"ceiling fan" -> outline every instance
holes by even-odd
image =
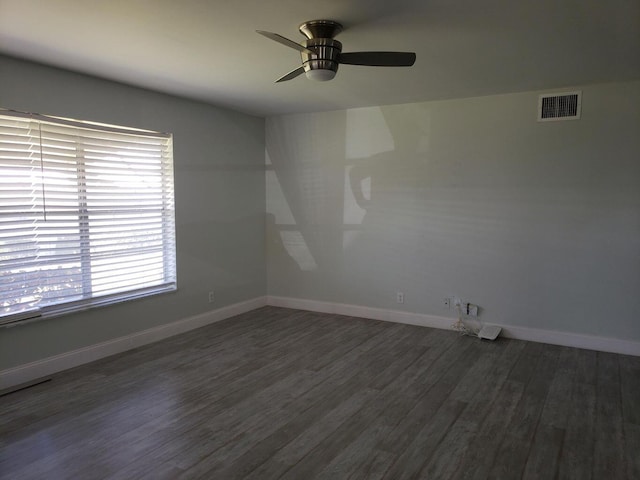
[[[299,31],[308,39],[301,44],[275,33],[260,30],[256,32],[279,43],[299,51],[302,59],[302,65],[276,80],[276,83],[290,80],[304,73],[310,79],[321,81],[331,80],[335,77],[339,64],[404,67],[413,66],[417,55],[412,52],[379,52],[375,51],[342,53],[342,43],[333,38],[344,29],[340,23],[329,20],[313,20],[302,23],[299,27]]]

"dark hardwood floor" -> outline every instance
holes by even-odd
[[[491,342],[460,336],[454,332],[338,316],[267,307],[194,331],[55,375],[51,381],[0,398],[0,428],[1,434],[0,477],[4,479],[272,479],[486,479],[640,479],[640,358],[504,339]]]

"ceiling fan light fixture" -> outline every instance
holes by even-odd
[[[315,69],[313,70],[307,70],[305,73],[307,78],[312,80],[319,81],[328,81],[333,79],[336,75],[336,71],[329,69]]]

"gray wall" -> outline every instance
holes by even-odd
[[[536,123],[537,92],[268,118],[266,124],[267,168],[267,292],[271,295],[319,300],[453,317],[442,305],[444,296],[456,295],[481,306],[482,317],[486,322],[623,339],[640,339],[640,82],[584,86],[582,120]],[[405,305],[396,304],[396,291],[405,292]]]
[[[0,330],[0,370],[163,324],[265,294],[264,222],[265,200],[264,171],[264,120],[203,104],[143,90],[103,80],[0,56],[0,107],[155,130],[173,133],[176,213],[178,291],[120,305]],[[216,303],[208,304],[208,293],[212,289],[216,294]]]

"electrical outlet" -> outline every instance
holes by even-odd
[[[208,299],[209,303],[213,303],[215,300],[214,291],[210,291],[208,294]]]
[[[399,304],[403,304],[404,302],[404,293],[402,292],[397,292],[396,301]]]
[[[446,309],[450,309],[451,303],[451,298],[449,297],[445,297],[444,300],[443,304]]]

